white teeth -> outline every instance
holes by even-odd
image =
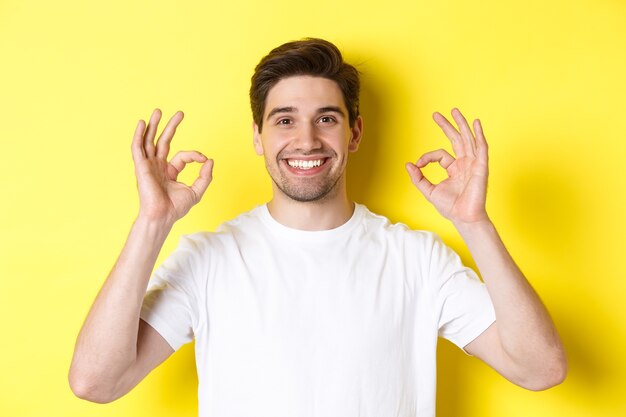
[[[307,160],[309,161],[301,160],[296,160],[288,159],[287,162],[290,166],[296,168],[305,170],[320,166],[321,165],[323,160]]]

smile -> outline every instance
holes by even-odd
[[[306,170],[321,166],[325,160],[324,159],[310,160],[305,160],[287,159],[287,164],[292,167],[297,169]]]

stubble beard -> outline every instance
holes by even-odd
[[[280,156],[276,158],[276,164],[273,169],[266,163],[267,170],[275,185],[284,195],[293,200],[299,202],[321,202],[333,196],[337,193],[339,183],[343,176],[343,171],[337,167],[331,167],[328,173],[324,177],[318,178],[311,178],[303,177],[294,179],[292,175],[284,172],[285,168],[280,165],[282,158]],[[335,160],[335,155],[325,163]]]

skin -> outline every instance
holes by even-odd
[[[160,250],[174,223],[185,215],[201,198],[211,181],[213,161],[196,151],[180,152],[168,161],[171,140],[183,117],[182,111],[174,114],[156,141],[155,135],[162,114],[158,109],[153,112],[147,127],[143,119],[138,122],[131,147],[140,200],[139,212],[119,257],[95,300],[78,336],[69,374],[70,387],[77,396],[95,402],[110,402],[126,394],[151,371],[174,352],[159,333],[138,317],[150,276]],[[443,216],[452,221],[467,245],[485,282],[495,308],[496,322],[465,347],[466,351],[482,360],[512,382],[532,390],[540,390],[556,385],[564,379],[567,368],[564,350],[548,312],[505,248],[487,214],[485,202],[488,173],[488,148],[479,120],[474,121],[472,130],[460,111],[453,109],[452,114],[456,127],[438,112],[432,117],[451,142],[455,157],[441,149],[424,154],[414,163],[406,163],[406,169],[414,185]],[[340,226],[351,217],[355,205],[347,197],[345,172],[349,153],[357,150],[362,136],[363,124],[361,117],[350,127],[341,91],[333,81],[317,77],[297,76],[282,80],[271,89],[267,97],[263,133],[253,124],[253,144],[257,153],[265,158],[266,167],[273,182],[273,198],[268,204],[271,215],[285,226],[303,230],[325,230]],[[420,170],[430,163],[438,163],[447,171],[448,179],[433,185]],[[198,177],[190,187],[177,181],[177,177],[186,165],[193,162],[203,164]],[[321,166],[310,170],[293,169],[286,163],[288,159],[325,161]]]

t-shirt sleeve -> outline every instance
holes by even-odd
[[[148,285],[141,309],[140,317],[158,332],[175,351],[183,345],[192,341],[194,337],[194,330],[197,326],[198,320],[198,280],[201,268],[201,258],[199,254],[198,242],[188,236],[183,236],[180,241],[178,247],[154,273]]]
[[[491,300],[486,287],[480,280],[473,270],[464,266],[456,253],[442,242],[437,236],[433,234],[430,270],[431,280],[433,284],[435,313],[438,324],[438,331],[440,336],[450,341],[462,349],[487,329],[495,320],[495,314]]]

